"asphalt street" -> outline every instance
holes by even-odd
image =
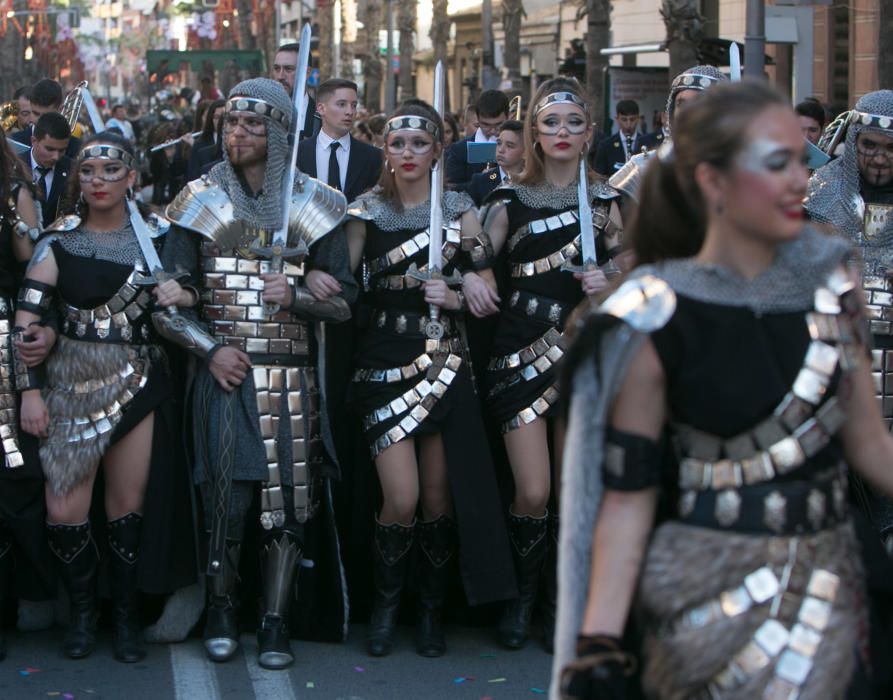
[[[34,633],[8,632],[9,655],[0,665],[0,700],[206,700],[229,699],[290,700],[374,700],[418,698],[428,700],[511,700],[546,698],[551,659],[534,640],[523,650],[512,653],[499,647],[491,630],[479,628],[448,629],[448,654],[440,659],[424,659],[414,652],[410,628],[401,628],[395,653],[381,660],[367,656],[363,648],[364,628],[355,625],[345,645],[293,642],[297,661],[286,673],[262,670],[256,663],[256,642],[252,636],[243,636],[242,651],[226,665],[207,662],[199,638],[175,645],[150,645],[146,661],[129,666],[112,660],[110,635],[102,633],[97,650],[86,660],[74,661],[63,658],[59,650],[63,629]]]

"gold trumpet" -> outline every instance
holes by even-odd
[[[7,134],[13,131],[17,130],[17,124],[19,112],[19,105],[17,100],[12,100],[0,105],[0,125]]]
[[[517,95],[511,99],[508,112],[514,120],[521,121],[522,100],[521,96]]]
[[[845,137],[852,115],[851,111],[845,111],[840,114],[831,122],[826,127],[817,145],[823,151],[827,154],[833,156],[835,149]]]
[[[70,129],[74,132],[78,122],[79,115],[83,105],[83,90],[88,87],[88,81],[81,81],[71,92],[66,95],[60,111],[68,122]]]

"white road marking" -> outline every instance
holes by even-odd
[[[200,643],[193,639],[188,639],[187,642],[169,645],[170,651],[172,671],[176,700],[195,700],[199,698],[206,700],[220,700],[221,696],[214,663],[207,659],[204,649]]]
[[[298,697],[293,686],[289,670],[272,671],[260,667],[257,660],[257,644],[254,636],[243,635],[241,642],[245,662],[255,695],[258,700],[294,700]]]

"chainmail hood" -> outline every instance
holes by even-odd
[[[700,301],[738,307],[745,307],[757,312],[770,313],[801,311],[813,307],[815,290],[837,266],[850,260],[851,248],[848,242],[841,238],[825,234],[807,225],[798,239],[780,246],[774,260],[769,267],[754,279],[747,280],[725,266],[703,263],[693,258],[673,259],[639,267],[632,274],[633,278],[652,273],[665,280],[678,293]]]
[[[674,120],[675,98],[678,93],[688,89],[701,91],[705,90],[719,82],[727,80],[726,76],[716,67],[707,65],[698,65],[685,70],[674,79],[669,94],[666,109],[670,130]]]
[[[362,195],[348,207],[348,216],[374,222],[378,228],[384,231],[415,231],[428,227],[430,214],[429,200],[410,208],[398,211],[391,201],[382,196],[380,186],[376,187]],[[474,202],[465,192],[445,191],[442,200],[443,222],[451,222],[457,220],[467,211],[474,207]]]
[[[893,220],[871,241],[863,240],[862,233],[865,210],[865,203],[861,194],[861,183],[856,150],[856,138],[862,131],[873,130],[893,138],[893,129],[882,129],[873,120],[867,125],[855,118],[848,128],[843,155],[818,170],[810,180],[805,205],[810,215],[818,221],[831,224],[845,232],[861,249],[867,273],[880,272],[882,268],[893,269]],[[893,118],[893,90],[881,90],[864,95],[854,106],[857,113]]]
[[[281,197],[282,179],[286,173],[290,151],[287,131],[280,122],[264,115],[267,140],[267,163],[262,193],[256,198],[247,192],[229,159],[227,149],[223,147],[223,161],[210,170],[209,176],[211,180],[221,186],[233,203],[235,217],[261,229],[276,230],[281,224],[282,218]],[[239,83],[232,88],[228,97],[243,96],[263,100],[281,112],[292,115],[293,107],[286,91],[278,82],[265,78],[256,78]]]

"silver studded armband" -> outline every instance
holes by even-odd
[[[42,318],[49,309],[52,301],[55,288],[51,285],[27,278],[23,282],[17,297],[17,308],[23,310],[33,313]]]
[[[351,319],[351,311],[347,302],[339,296],[332,296],[320,302],[305,286],[292,286],[293,300],[290,311],[296,314],[320,321],[342,322]]]
[[[208,360],[218,344],[214,338],[197,324],[179,313],[169,314],[162,312],[157,312],[152,315],[153,325],[161,337],[191,352],[203,360]]]
[[[493,266],[495,257],[494,250],[490,237],[486,232],[482,232],[473,238],[463,238],[461,245],[462,249],[466,256],[466,261],[469,268],[476,271],[486,269]]]
[[[19,342],[30,342],[34,337],[27,334],[27,329],[21,326],[17,326],[12,330],[11,341],[14,377],[16,390],[22,392],[43,387],[46,379],[46,370],[43,364],[33,367],[28,367],[21,356],[21,352],[18,346]]]

